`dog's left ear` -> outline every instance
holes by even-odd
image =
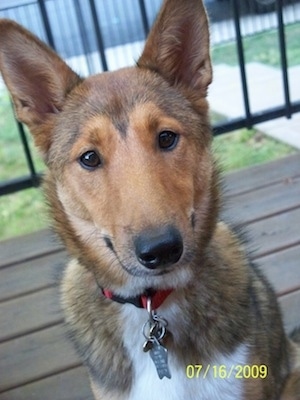
[[[205,97],[207,92],[208,85],[212,82],[212,71],[210,57],[208,20],[205,9],[201,0],[165,0],[161,10],[146,42],[144,50],[137,64],[139,67],[151,69],[157,72],[173,85],[177,85],[190,91],[197,92],[197,97]]]
[[[62,109],[68,93],[82,80],[63,61],[56,53],[28,31],[13,21],[2,19],[0,22],[0,70],[12,97],[17,118],[28,126],[34,138],[36,145],[45,157],[51,144],[51,134],[52,128],[57,116]]]

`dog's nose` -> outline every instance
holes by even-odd
[[[163,266],[176,263],[181,257],[183,250],[183,241],[180,233],[175,227],[170,226],[162,229],[153,230],[149,230],[142,233],[135,239],[135,250],[137,258],[142,265],[150,269],[154,269]]]

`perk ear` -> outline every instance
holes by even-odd
[[[179,85],[184,89],[195,91],[198,93],[198,98],[206,96],[208,86],[211,82],[212,78],[212,71],[210,58],[209,39],[209,33],[207,15],[202,0],[165,0],[161,10],[146,42],[144,50],[137,64],[140,67],[148,68],[157,72],[173,85]]]
[[[11,94],[14,105],[17,118],[28,126],[35,140],[37,146],[45,155],[50,147],[51,141],[51,132],[56,116],[61,110],[67,95],[80,81],[80,78],[60,59],[56,53],[28,31],[12,21],[4,19],[0,21],[0,70],[4,80]]]

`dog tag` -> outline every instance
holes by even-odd
[[[150,355],[153,361],[157,371],[157,373],[160,379],[162,379],[165,377],[171,379],[171,374],[169,370],[168,361],[168,352],[166,348],[160,344],[158,340],[154,339],[152,343],[152,347],[150,350]]]
[[[166,348],[159,342],[165,338],[166,332],[167,321],[160,317],[156,314],[155,310],[152,310],[151,297],[147,297],[147,310],[149,314],[149,318],[143,326],[142,332],[146,340],[143,346],[143,352],[149,352],[152,360],[153,360],[157,373],[160,379],[163,379],[164,377],[171,378],[171,374],[169,370],[168,361],[168,352]]]

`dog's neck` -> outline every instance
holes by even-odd
[[[161,306],[168,296],[172,293],[173,289],[162,290],[156,291],[152,289],[147,290],[141,295],[133,297],[123,297],[113,294],[110,290],[106,289],[102,289],[103,295],[107,298],[117,302],[123,304],[129,303],[134,305],[139,308],[143,308],[147,309],[147,300],[150,296],[151,300],[152,308],[155,310]]]

